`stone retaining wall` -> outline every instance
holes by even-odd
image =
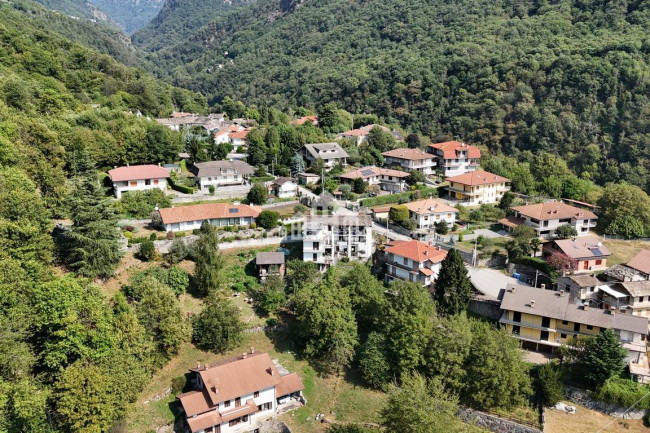
[[[542,433],[544,431],[533,427],[521,424],[482,412],[467,408],[463,408],[461,407],[458,412],[457,415],[463,422],[477,426],[495,433]]]
[[[490,298],[483,296],[476,296],[469,302],[468,310],[476,314],[498,321],[501,316],[500,301]]]
[[[579,404],[589,409],[604,413],[616,418],[631,419],[642,419],[647,411],[642,409],[630,410],[629,412],[625,413],[626,408],[603,402],[591,399],[586,391],[568,386],[565,389],[565,397],[572,402]]]

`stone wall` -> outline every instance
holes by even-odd
[[[572,402],[579,404],[585,407],[617,418],[630,419],[642,419],[647,411],[642,409],[632,410],[626,413],[626,409],[615,405],[599,401],[592,400],[586,391],[568,386],[565,389],[565,397]]]
[[[543,433],[543,430],[522,424],[468,408],[463,408],[461,407],[457,414],[458,416],[463,422],[477,426],[495,433]]]
[[[476,296],[469,302],[468,310],[474,313],[488,318],[494,320],[498,321],[501,316],[500,301],[482,295],[480,296]]]

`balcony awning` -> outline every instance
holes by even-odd
[[[625,294],[617,291],[611,288],[611,286],[607,285],[600,285],[595,287],[597,291],[602,291],[608,294],[613,297],[618,298],[616,299],[628,297],[626,296],[629,296]]]

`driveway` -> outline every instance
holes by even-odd
[[[498,270],[486,268],[478,268],[466,265],[471,282],[477,290],[483,294],[497,299],[501,289],[505,289],[508,283],[517,284],[523,284],[523,283],[508,275]]]
[[[394,240],[406,240],[404,241],[412,240],[410,237],[400,234],[386,228],[385,226],[373,221],[373,230],[383,235],[387,236],[387,238]]]

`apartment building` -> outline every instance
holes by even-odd
[[[265,419],[274,416],[279,405],[287,398],[293,398],[303,402],[302,391],[304,387],[300,377],[295,373],[282,376],[267,353],[256,353],[253,348],[248,352],[237,358],[210,365],[197,364],[196,368],[190,369],[191,384],[195,390],[176,396],[182,409],[187,426],[192,433],[239,433],[255,431]]]
[[[385,249],[386,259],[386,282],[389,283],[397,279],[421,284],[423,286],[430,286],[438,276],[442,262],[447,255],[447,251],[423,242],[415,240],[409,241],[397,241],[393,243]]]
[[[327,143],[305,144],[300,150],[300,154],[308,161],[310,168],[318,158],[323,160],[325,168],[329,170],[339,163],[345,165],[349,156],[345,150],[336,142]]]
[[[372,166],[366,166],[351,171],[347,173],[340,175],[339,178],[342,183],[351,183],[356,179],[361,179],[371,185],[379,185],[382,190],[394,192],[401,192],[405,190],[407,186],[406,180],[409,176],[408,172]]]
[[[483,170],[478,170],[447,178],[449,184],[446,188],[450,197],[458,201],[464,205],[476,205],[494,203],[498,202],[505,193],[510,190],[509,179]]]
[[[402,170],[408,172],[412,170],[420,171],[425,175],[430,175],[435,174],[436,168],[436,164],[434,156],[419,149],[400,148],[381,153],[384,157],[384,166],[394,168],[398,167]]]
[[[424,199],[416,201],[402,204],[408,208],[410,216],[416,223],[418,229],[428,230],[434,227],[434,224],[445,221],[450,229],[455,224],[458,211],[457,209],[448,205],[441,200],[433,199]]]
[[[132,191],[143,191],[155,189],[166,191],[167,187],[167,180],[169,177],[169,171],[163,167],[156,165],[142,165],[128,166],[122,167],[118,167],[108,171],[108,174],[111,180],[115,197],[119,200],[124,193]]]
[[[305,217],[303,225],[303,261],[313,261],[318,267],[320,271],[324,271],[345,257],[350,260],[365,261],[371,257],[374,251],[374,244],[372,226],[372,220],[367,215],[311,215]]]
[[[460,175],[469,172],[477,170],[481,154],[480,149],[474,146],[468,145],[462,142],[456,141],[443,142],[432,144],[427,147],[428,152],[436,156],[438,168],[442,171],[445,177],[450,177]]]
[[[255,172],[255,168],[242,161],[236,160],[221,160],[219,161],[214,161],[194,163],[190,170],[195,176],[197,185],[201,191],[205,193],[209,191],[210,186],[219,187],[219,186],[238,185],[245,184],[248,180]]]
[[[583,237],[570,239],[559,239],[553,240],[544,244],[542,250],[543,258],[547,259],[555,253],[560,253],[565,255],[573,261],[573,265],[574,273],[584,273],[594,271],[607,269],[607,258],[612,254],[600,241],[596,236],[584,236]]]
[[[500,221],[506,229],[510,230],[518,225],[523,224],[533,227],[536,232],[538,237],[547,238],[552,238],[557,228],[564,225],[569,225],[575,229],[578,236],[584,236],[590,234],[590,229],[595,228],[597,220],[597,216],[593,212],[557,201],[512,207],[515,215]]]
[[[206,204],[201,204],[160,209],[157,211],[162,225],[167,232],[175,232],[199,229],[204,221],[216,226],[250,226],[255,220],[261,211],[261,207],[238,204],[218,203],[210,203]]]

